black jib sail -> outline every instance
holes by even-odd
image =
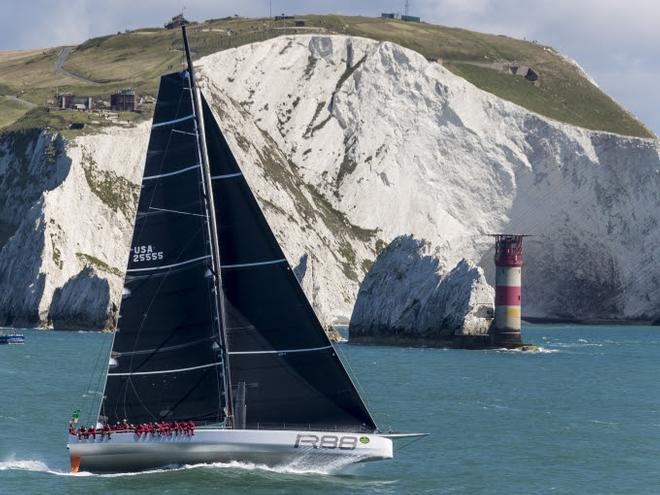
[[[311,307],[255,199],[207,103],[203,100],[203,112],[218,226],[229,362],[236,405],[234,409],[237,416],[243,412],[245,420],[237,417],[235,423],[239,427],[300,429],[305,428],[374,431],[376,426]]]
[[[212,423],[223,421],[223,380],[217,312],[209,242],[209,231],[203,193],[202,174],[189,77],[187,71],[162,77],[152,126],[117,331],[115,337],[100,416],[110,422],[126,419],[132,423],[181,420]]]

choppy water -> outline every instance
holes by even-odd
[[[401,442],[395,460],[342,469],[328,465],[320,469],[298,464],[275,470],[248,464],[192,466],[140,474],[111,475],[67,474],[68,459],[65,447],[67,419],[77,406],[93,414],[92,401],[84,398],[97,382],[89,373],[104,366],[98,350],[110,343],[107,334],[27,331],[25,346],[0,346],[0,494],[58,494],[131,493],[150,494],[261,493],[312,494],[424,494],[639,493],[660,494],[660,328],[535,326],[525,329],[526,340],[543,346],[544,352],[537,354],[497,351],[470,351],[418,348],[340,346],[382,427],[432,433],[430,437],[407,446]]]

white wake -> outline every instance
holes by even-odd
[[[0,471],[26,471],[61,476],[88,477],[115,477],[138,476],[198,469],[258,471],[272,473],[294,475],[332,475],[340,472],[349,466],[355,464],[360,458],[343,456],[339,459],[325,460],[322,464],[317,460],[312,460],[303,456],[294,461],[280,466],[270,466],[238,461],[211,463],[167,466],[162,468],[133,472],[97,474],[88,472],[82,472],[74,473],[50,468],[46,463],[36,460],[20,460],[12,459],[0,462]]]

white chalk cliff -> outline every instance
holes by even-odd
[[[492,278],[492,241],[485,234],[496,232],[529,232],[523,276],[525,314],[543,317],[648,319],[659,316],[660,272],[656,254],[660,239],[660,142],[580,129],[552,121],[484,92],[418,54],[394,44],[341,36],[299,36],[279,38],[214,54],[197,62],[203,88],[276,234],[323,321],[350,317],[360,282],[381,249],[400,235],[412,234],[430,245],[445,277],[462,259],[478,264]],[[136,194],[148,136],[147,124],[133,129],[116,129],[67,141],[47,135],[4,135],[0,141],[0,322],[52,323],[58,326],[111,324],[121,290],[121,273],[125,266]]]

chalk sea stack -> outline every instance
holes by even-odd
[[[494,291],[487,283],[482,269],[462,258],[454,267],[442,262],[437,252],[428,242],[406,234],[397,238],[380,254],[366,276],[359,291],[349,328],[349,343],[395,344],[485,348],[491,346],[490,330],[494,312],[493,303]]]

